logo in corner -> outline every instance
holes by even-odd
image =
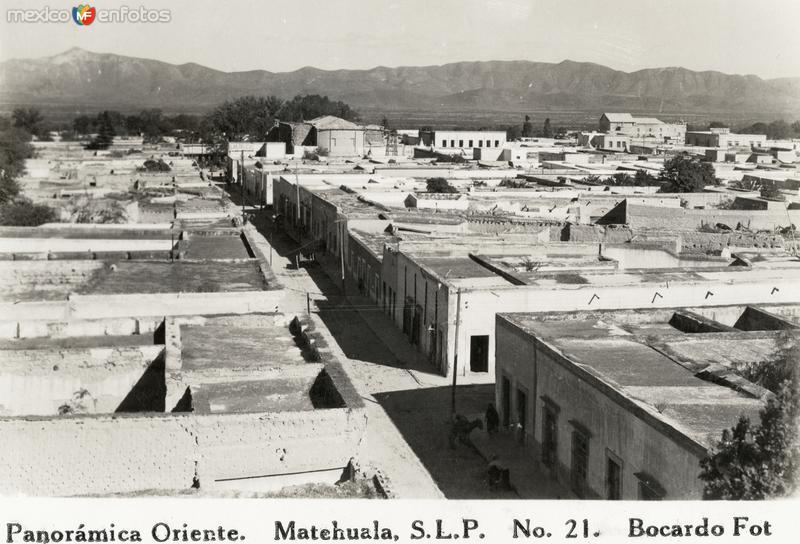
[[[96,15],[96,8],[92,7],[87,4],[82,4],[76,7],[73,7],[72,12],[72,16],[75,23],[81,26],[88,26],[94,22]]]

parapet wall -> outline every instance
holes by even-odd
[[[0,303],[0,315],[10,321],[42,320],[57,321],[103,319],[147,315],[206,315],[260,313],[274,312],[280,305],[284,296],[283,290],[253,291],[198,293],[175,293],[108,295],[69,295],[67,300],[8,303]]]
[[[265,482],[292,473],[343,468],[355,454],[367,423],[363,410],[347,408],[298,412],[210,415],[177,414],[138,416],[65,416],[61,418],[0,419],[0,431],[4,438],[0,451],[0,495],[66,496],[137,492],[145,490],[170,491],[186,489],[199,485],[201,489],[212,488],[221,480],[263,478]]]

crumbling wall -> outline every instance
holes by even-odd
[[[0,414],[56,416],[63,407],[83,413],[111,413],[116,411],[163,410],[163,346],[100,347],[83,349],[42,349],[6,350],[2,352],[3,371],[0,375]]]
[[[784,249],[784,241],[781,236],[768,233],[746,232],[737,231],[716,233],[683,231],[679,234],[682,241],[682,251],[687,252],[696,252],[719,251],[726,248],[761,248]]]
[[[297,412],[206,415],[182,414],[142,416],[81,416],[46,419],[0,419],[0,433],[5,437],[0,447],[0,495],[63,496],[136,492],[144,490],[174,491],[194,487],[213,488],[218,480],[261,477],[278,478],[288,473],[308,471],[328,471],[333,468],[343,469],[354,454],[365,430],[366,420],[362,409],[345,408]]]

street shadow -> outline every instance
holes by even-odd
[[[452,391],[451,386],[386,392],[373,395],[389,416],[406,441],[433,478],[440,489],[448,499],[515,499],[519,498],[515,492],[508,490],[493,491],[489,489],[487,475],[488,462],[472,447],[459,443],[452,449],[449,439]],[[456,391],[456,412],[472,420],[483,417],[488,404],[494,402],[494,384],[457,386]]]

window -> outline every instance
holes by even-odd
[[[499,147],[500,143],[499,140],[495,140],[495,147]]]
[[[555,468],[557,464],[557,436],[558,432],[557,423],[557,416],[559,409],[557,405],[546,397],[542,397],[544,402],[542,420],[542,463],[549,468]]]
[[[446,140],[442,140],[441,145],[441,147],[447,147]]]
[[[469,140],[469,144],[468,147],[473,147],[473,140]]]
[[[606,498],[609,500],[621,500],[622,496],[622,463],[618,456],[607,450],[606,469]]]
[[[464,147],[464,142],[463,140],[459,140],[459,147]]]
[[[581,498],[585,497],[587,489],[589,450],[589,445],[590,433],[579,422],[571,421],[574,428],[572,435],[571,462],[570,482],[573,491]]]
[[[450,147],[455,147],[455,140],[451,140],[450,143]]]

